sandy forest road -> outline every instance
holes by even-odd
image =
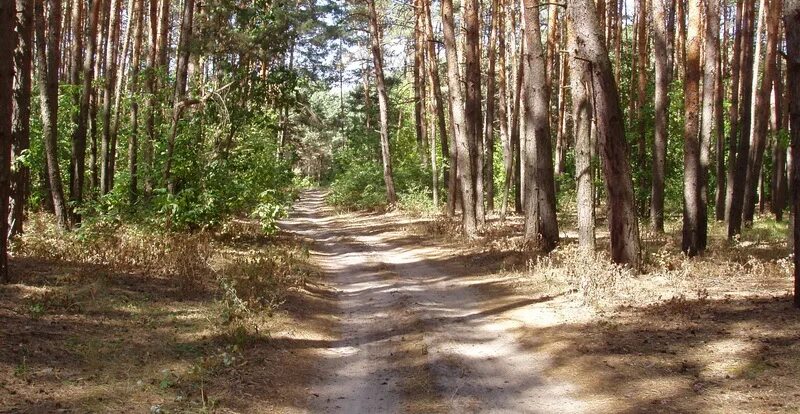
[[[507,412],[530,413],[589,411],[587,406],[575,398],[575,387],[546,377],[544,373],[549,365],[549,356],[519,345],[513,332],[522,326],[539,323],[525,309],[555,298],[501,298],[488,302],[474,280],[455,273],[466,267],[442,261],[438,250],[396,242],[397,218],[365,214],[336,215],[325,206],[322,191],[308,191],[296,205],[291,218],[283,223],[283,229],[313,240],[313,257],[326,274],[327,282],[337,291],[339,340],[308,344],[318,348],[322,361],[318,379],[312,383],[309,406],[312,412],[341,413],[423,412]]]

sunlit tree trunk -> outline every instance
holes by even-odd
[[[102,159],[100,171],[101,180],[101,193],[106,195],[111,189],[111,145],[113,124],[112,123],[112,113],[115,90],[117,71],[117,63],[119,51],[120,24],[119,22],[121,11],[121,0],[112,0],[110,20],[108,27],[108,47],[105,64],[105,83],[104,87],[102,117],[103,115],[103,123],[101,147],[101,159]]]
[[[482,119],[481,108],[482,99],[481,95],[481,55],[480,48],[481,38],[479,8],[479,0],[465,0],[463,4],[464,48],[464,58],[465,62],[464,75],[465,85],[464,92],[465,132],[470,148],[470,159],[472,163],[472,180],[474,196],[474,207],[477,224],[479,228],[483,226],[484,219],[483,170]]]
[[[549,106],[549,86],[547,82],[545,57],[541,42],[539,4],[538,0],[524,0],[525,53],[522,57],[524,61],[524,86],[525,146],[525,242],[549,252],[557,245],[559,237],[556,214],[555,187],[551,142]]]
[[[669,87],[672,76],[670,69],[667,44],[671,42],[668,35],[668,0],[651,0],[653,5],[653,28],[655,71],[655,123],[652,168],[651,203],[650,208],[650,226],[652,230],[659,233],[664,231],[664,218],[666,155],[668,138],[669,102]]]
[[[45,150],[47,176],[56,219],[59,227],[65,230],[69,228],[69,223],[58,159],[58,77],[60,64],[61,16],[61,0],[47,0],[48,10],[48,17],[45,21],[44,1],[36,1],[35,8],[37,70],[40,95],[42,126],[42,132]]]
[[[128,167],[130,176],[129,189],[129,199],[131,206],[134,206],[138,197],[138,162],[139,140],[139,100],[140,84],[139,79],[143,37],[143,30],[144,0],[135,0],[132,21],[134,26],[133,35],[133,42],[131,70],[131,97],[130,120],[131,124],[128,145]]]
[[[741,233],[742,212],[745,182],[749,163],[750,134],[752,118],[751,107],[752,95],[753,67],[754,60],[753,49],[755,10],[754,0],[742,0],[742,10],[741,30],[739,68],[739,94],[740,98],[739,115],[739,130],[733,182],[728,182],[730,195],[728,202],[727,216],[728,228],[727,234],[728,238],[732,238]]]
[[[414,0],[413,8],[415,17],[413,34],[414,44],[414,65],[413,72],[414,94],[414,108],[415,130],[418,154],[420,158],[420,164],[424,166],[427,164],[427,159],[425,147],[427,129],[424,118],[425,88],[426,90],[425,79],[424,44],[422,27],[423,23],[422,2],[425,0]]]
[[[448,81],[453,131],[457,157],[458,174],[461,193],[463,219],[463,229],[466,236],[472,238],[477,235],[477,221],[475,207],[475,198],[473,178],[472,145],[466,131],[465,106],[462,96],[461,80],[456,40],[452,0],[442,0],[442,11],[444,42],[446,53]]]
[[[371,50],[376,78],[376,85],[378,96],[380,123],[381,152],[382,156],[384,182],[386,187],[387,197],[387,202],[394,205],[397,201],[397,196],[395,191],[389,142],[388,97],[384,76],[382,47],[380,43],[380,36],[381,30],[375,5],[374,0],[366,0],[369,11],[369,24],[371,36]]]
[[[487,54],[488,66],[487,70],[486,93],[486,105],[484,131],[485,155],[483,167],[484,179],[483,179],[486,198],[486,208],[489,212],[494,210],[494,170],[493,166],[494,162],[495,131],[494,127],[495,121],[496,95],[497,41],[497,35],[499,24],[498,16],[499,0],[492,0],[491,26]]]
[[[97,30],[99,22],[101,4],[103,0],[92,0],[86,36],[87,44],[84,58],[81,69],[83,73],[82,87],[80,93],[79,108],[77,112],[76,127],[72,136],[72,155],[70,165],[70,198],[77,208],[82,203],[85,172],[86,145],[91,99],[94,87],[94,62],[96,57],[97,41]],[[73,210],[72,217],[75,222],[80,222],[80,215]]]
[[[691,257],[701,253],[704,249],[702,242],[703,226],[707,223],[701,218],[704,214],[702,201],[703,177],[702,153],[700,134],[700,89],[701,67],[700,61],[701,49],[701,28],[702,24],[701,5],[697,2],[689,2],[689,17],[686,44],[686,61],[684,85],[684,108],[685,114],[684,137],[684,174],[682,251]]]
[[[442,166],[443,176],[446,180],[448,193],[447,204],[447,214],[452,217],[455,213],[455,201],[457,197],[456,192],[457,187],[456,182],[457,178],[455,149],[449,142],[451,136],[447,133],[445,113],[445,103],[442,94],[439,72],[438,58],[436,53],[431,16],[430,3],[426,1],[422,1],[424,11],[425,25],[425,31],[426,55],[428,62],[427,69],[432,91],[432,95],[436,113],[436,123],[441,141],[442,151],[442,156],[445,161]]]
[[[595,217],[594,200],[595,196],[594,179],[594,167],[592,163],[593,153],[591,92],[592,78],[591,63],[583,59],[571,58],[569,62],[572,102],[573,129],[575,140],[575,154],[577,197],[576,203],[577,209],[578,239],[580,249],[586,253],[593,253],[595,249]],[[570,27],[568,31],[567,50],[572,53],[581,49],[577,42],[577,38]]]
[[[614,79],[611,65],[598,22],[595,6],[593,0],[571,0],[567,5],[567,25],[575,37],[572,44],[577,46],[569,50],[572,58],[586,61],[590,66],[594,107],[597,129],[597,142],[602,162],[608,199],[608,218],[610,233],[612,259],[616,262],[630,265],[638,269],[640,257],[640,247],[639,232],[634,200],[632,179],[618,90]]]
[[[14,57],[14,85],[12,127],[13,140],[12,145],[12,159],[15,164],[12,174],[9,236],[13,237],[22,233],[25,219],[25,209],[28,197],[30,185],[30,170],[28,166],[17,160],[30,148],[30,126],[31,110],[33,42],[33,0],[16,0],[15,36],[17,41]]]
[[[760,85],[755,90],[755,96],[752,115],[753,121],[751,145],[748,155],[749,159],[744,191],[742,220],[747,225],[751,225],[754,217],[756,195],[756,191],[762,171],[763,156],[766,148],[769,123],[770,93],[772,89],[772,82],[775,75],[780,17],[782,4],[782,0],[774,0],[768,1],[764,0],[763,4],[766,9],[766,20],[767,40],[763,74]],[[754,62],[754,71],[757,68]]]

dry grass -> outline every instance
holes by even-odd
[[[15,243],[11,269],[14,283],[0,286],[0,344],[0,412],[192,412],[290,412],[298,407],[311,358],[299,358],[270,345],[270,334],[289,335],[301,330],[300,315],[283,309],[302,309],[309,297],[304,288],[317,277],[302,241],[285,235],[264,238],[257,223],[235,222],[219,234],[204,233],[192,234],[151,232],[130,226],[93,226],[77,233],[61,234],[41,216],[33,219],[26,235]],[[295,383],[288,392],[273,386],[277,381]]]

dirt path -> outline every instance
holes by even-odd
[[[346,413],[407,412],[588,412],[585,404],[578,400],[573,386],[547,378],[544,373],[551,365],[547,355],[517,342],[514,332],[527,325],[537,325],[537,312],[531,309],[555,298],[529,298],[507,297],[489,300],[473,278],[461,277],[466,265],[444,260],[440,250],[396,242],[397,226],[389,216],[363,214],[335,215],[324,204],[322,192],[310,191],[296,205],[292,218],[284,223],[284,229],[312,239],[314,243],[313,255],[338,293],[340,339],[324,345],[318,381],[312,386],[310,406],[314,412]]]

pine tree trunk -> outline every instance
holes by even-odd
[[[415,133],[416,137],[418,154],[420,158],[420,163],[423,167],[427,165],[427,159],[425,145],[427,138],[426,134],[427,128],[424,121],[425,85],[424,52],[423,30],[422,27],[422,2],[425,0],[414,0],[414,5],[413,7],[415,16],[413,37],[414,41],[414,64],[413,71],[414,93],[414,105]]]
[[[550,251],[556,247],[559,238],[556,211],[554,172],[551,143],[549,106],[549,86],[547,82],[545,57],[541,42],[539,7],[538,0],[524,0],[524,21],[526,52],[523,56],[525,73],[524,94],[525,137],[525,230],[524,237],[526,242],[544,251]]]
[[[61,31],[61,0],[47,0],[48,8],[48,17],[45,21],[44,1],[36,1],[35,6],[36,46],[38,82],[39,83],[42,120],[42,132],[45,150],[47,175],[54,211],[59,228],[68,231],[69,223],[58,159],[58,78],[61,55],[60,51]]]
[[[110,159],[111,155],[112,117],[113,101],[114,101],[117,69],[117,63],[119,51],[120,16],[121,10],[120,4],[121,0],[112,0],[111,11],[108,28],[108,47],[105,64],[105,80],[102,111],[103,123],[101,147],[101,160],[100,176],[101,194],[107,194],[111,189],[111,163]]]
[[[753,103],[752,114],[753,122],[751,144],[748,156],[748,166],[744,191],[742,221],[748,226],[752,225],[755,209],[756,191],[762,171],[763,158],[766,147],[769,122],[770,94],[772,90],[772,82],[775,75],[779,26],[782,1],[778,0],[767,1],[763,0],[766,11],[767,38],[764,68],[760,86],[755,90],[755,98]],[[757,61],[754,65],[754,70],[757,70]]]
[[[442,11],[444,42],[446,53],[448,81],[452,124],[452,131],[456,148],[459,184],[461,190],[463,231],[467,237],[474,238],[477,234],[477,221],[475,207],[475,199],[473,178],[472,147],[467,130],[465,115],[466,111],[461,89],[461,80],[456,40],[452,0],[442,0]]]
[[[494,210],[494,162],[495,132],[494,128],[495,122],[496,95],[497,41],[497,34],[499,26],[498,14],[499,4],[499,0],[492,0],[491,25],[487,54],[488,63],[486,89],[486,110],[485,115],[486,119],[484,127],[485,156],[483,169],[484,177],[483,181],[486,198],[486,208],[489,212]]]
[[[602,162],[609,205],[608,217],[611,243],[611,255],[614,262],[626,264],[639,269],[640,247],[639,232],[633,192],[631,169],[628,159],[628,150],[625,138],[623,119],[617,86],[599,25],[594,2],[590,0],[572,0],[567,5],[567,23],[575,38],[572,44],[577,46],[568,50],[574,59],[585,60],[590,66],[594,107],[597,129],[597,141]]]
[[[591,63],[584,60],[572,58],[569,62],[572,101],[573,127],[575,142],[575,154],[577,197],[576,203],[577,207],[578,241],[580,250],[585,253],[593,253],[595,249],[595,217],[594,200],[595,196],[594,179],[594,167],[592,163],[593,153],[591,92],[592,78]],[[568,29],[568,39],[567,50],[572,51],[582,50],[577,43],[577,38],[573,28]]]
[[[715,217],[716,221],[724,221],[725,213],[726,174],[725,153],[725,129],[723,108],[724,94],[724,70],[723,61],[727,63],[728,37],[727,23],[728,17],[727,8],[722,1],[719,2],[724,5],[721,11],[725,24],[723,28],[723,33],[726,37],[722,43],[722,52],[717,52],[716,75],[714,79],[715,94],[714,101],[714,117],[715,129],[714,133],[715,145],[715,172],[716,178],[715,201]]]
[[[14,69],[15,75],[14,86],[12,126],[12,158],[16,164],[12,174],[9,236],[14,237],[22,233],[25,219],[25,209],[28,197],[30,184],[30,170],[28,166],[15,161],[30,148],[30,126],[31,110],[33,42],[33,16],[34,0],[16,0],[16,6],[18,17],[15,22],[15,36],[17,40],[16,49],[14,53]]]
[[[381,32],[374,0],[366,0],[369,10],[369,22],[371,37],[371,50],[376,78],[376,85],[378,96],[380,123],[381,151],[383,166],[383,173],[387,196],[387,201],[391,206],[397,202],[397,196],[395,191],[391,159],[389,138],[388,101],[388,95],[385,83],[383,65],[383,56],[382,47],[380,42]]]
[[[474,208],[477,226],[481,228],[485,220],[483,185],[483,160],[481,98],[481,59],[480,47],[481,37],[479,11],[479,0],[467,0],[463,3],[464,45],[465,72],[464,105],[465,133],[469,147],[469,152],[472,165],[472,180],[474,199]]]
[[[97,30],[99,22],[101,4],[103,0],[93,0],[89,16],[89,23],[86,34],[87,44],[85,55],[82,63],[83,79],[75,130],[72,136],[72,155],[70,165],[70,198],[76,207],[80,206],[83,200],[83,192],[85,173],[86,141],[90,111],[91,97],[93,93],[94,71],[94,62],[96,57],[97,41]],[[72,217],[77,224],[81,220],[80,215],[73,210]]]
[[[739,69],[740,73],[739,82],[739,94],[740,98],[739,115],[739,135],[737,144],[736,164],[733,182],[729,182],[731,196],[729,201],[730,207],[728,211],[728,230],[727,235],[730,240],[741,233],[742,215],[745,182],[749,163],[750,135],[752,118],[751,107],[752,95],[753,67],[754,60],[753,51],[753,45],[755,12],[754,0],[742,0],[743,7],[741,27],[741,36]]]
[[[775,220],[779,222],[783,220],[783,214],[786,207],[786,194],[787,188],[786,165],[786,154],[787,146],[784,140],[780,136],[783,127],[784,119],[783,107],[784,103],[783,94],[783,83],[781,67],[781,60],[778,60],[776,67],[776,73],[773,79],[773,100],[772,105],[773,109],[771,129],[775,140],[772,153],[773,165],[771,181],[771,201],[770,203],[771,211],[775,216]]]
[[[128,167],[130,176],[129,189],[129,199],[132,208],[137,201],[138,195],[138,162],[139,140],[139,100],[138,95],[140,91],[139,80],[143,37],[144,13],[144,0],[135,0],[132,22],[135,26],[133,34],[133,45],[131,70],[131,112],[130,116],[131,128],[129,140],[128,157]]]
[[[8,226],[9,196],[11,176],[11,151],[13,139],[12,131],[13,117],[12,103],[14,88],[14,54],[16,46],[16,37],[14,32],[16,17],[16,3],[12,1],[5,1],[0,4],[0,284],[9,280],[8,269],[8,257],[7,253],[8,247]]]
[[[800,160],[800,0],[786,0],[784,7],[784,25],[786,33],[787,79],[787,86],[790,103],[789,115],[790,121],[792,160]],[[800,166],[800,162],[793,162],[791,167],[792,211],[794,219],[792,230],[794,253],[794,306],[800,308],[800,220],[796,220],[800,212]]]
[[[703,227],[706,223],[702,218],[704,214],[702,198],[703,182],[702,146],[699,135],[700,129],[700,89],[701,67],[700,61],[701,49],[701,5],[697,2],[689,2],[689,18],[686,42],[686,61],[684,87],[684,107],[685,115],[684,138],[684,174],[682,251],[691,257],[703,252],[704,248],[702,240],[704,231]]]
[[[668,9],[665,2],[669,0],[653,0],[653,19],[655,74],[655,123],[653,153],[650,216],[650,228],[655,232],[660,233],[664,231],[665,178],[666,172],[666,157],[668,137],[669,103],[669,91],[671,80],[671,74],[669,68],[669,57],[667,44],[671,42],[667,33],[668,21]]]

